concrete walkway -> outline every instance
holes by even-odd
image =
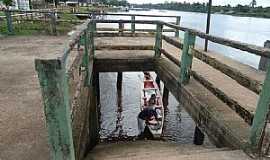
[[[48,160],[50,156],[49,153],[49,149],[47,143],[47,130],[46,132],[41,96],[38,79],[35,69],[34,62],[34,58],[45,58],[62,53],[63,45],[65,37],[42,36],[28,37],[8,37],[0,40],[0,118],[0,160]]]

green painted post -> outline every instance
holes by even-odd
[[[250,133],[250,140],[251,148],[258,151],[261,140],[261,139],[263,135],[264,126],[265,126],[267,120],[267,116],[270,110],[269,111],[270,99],[270,91],[269,93],[270,87],[270,63],[268,66],[268,70],[266,76],[263,86],[262,91],[261,91],[257,106],[253,121]]]
[[[180,83],[187,84],[189,81],[190,77],[190,73],[192,65],[192,62],[193,56],[190,49],[193,48],[194,48],[196,36],[192,34],[188,31],[186,31],[184,37],[184,41],[182,53],[181,62]]]
[[[88,29],[84,31],[84,56],[83,60],[84,66],[87,72],[85,83],[86,86],[90,86],[91,82],[91,78],[89,72],[89,46],[90,48],[89,43],[89,38],[90,38]]]
[[[179,26],[180,26],[180,22],[181,18],[182,17],[178,16],[176,18],[176,25]],[[175,37],[177,37],[178,39],[179,35],[179,30],[177,28],[175,31]]]
[[[131,27],[132,34],[133,32],[134,34],[136,29],[135,22],[132,22]],[[135,15],[131,16],[131,20],[134,21],[135,21],[135,16],[133,16]]]
[[[90,52],[91,56],[93,56],[94,58],[95,54],[95,49],[94,38],[96,30],[96,23],[95,22],[91,22],[90,25],[89,29],[90,27],[90,39],[89,37],[90,41],[89,44],[90,42]]]
[[[7,23],[8,34],[14,34],[13,26],[12,21],[12,19],[11,12],[7,10],[5,12]]]
[[[53,160],[75,160],[72,132],[70,112],[70,108],[68,90],[68,83],[67,78],[66,71],[63,65],[60,60],[55,59],[53,60],[35,60],[36,71],[38,72],[39,81],[40,83],[43,100],[45,116],[46,116],[46,125],[48,130],[49,142],[51,154]]]
[[[123,34],[124,30],[124,22],[123,24],[120,20],[119,25],[119,33],[122,34]]]
[[[157,24],[156,33],[155,48],[155,57],[160,57],[161,55],[162,41],[162,39],[163,25],[159,23]]]
[[[57,31],[56,26],[57,25],[56,21],[56,17],[54,12],[51,12],[50,16],[51,20],[51,27],[52,35],[57,35]]]

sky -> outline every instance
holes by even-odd
[[[140,4],[145,3],[162,3],[166,1],[170,2],[171,1],[180,2],[184,2],[184,1],[192,3],[197,2],[208,2],[208,0],[128,0],[129,3],[136,3]],[[213,0],[213,4],[216,5],[225,5],[229,4],[234,6],[238,4],[247,5],[252,1],[250,0]],[[260,6],[270,6],[270,0],[257,0],[257,5]]]

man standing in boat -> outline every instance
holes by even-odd
[[[146,107],[148,108],[144,108],[139,114],[137,118],[138,120],[138,129],[140,133],[139,134],[139,138],[142,134],[143,136],[144,130],[146,125],[145,124],[146,121],[151,124],[151,122],[158,119],[158,116],[155,110],[156,109],[154,109],[151,107]]]

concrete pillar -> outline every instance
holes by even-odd
[[[265,57],[261,57],[259,65],[259,70],[266,71],[267,67],[267,66],[269,63],[269,59]],[[264,47],[266,48],[270,48],[270,40],[268,40],[264,43]]]
[[[160,90],[160,79],[158,75],[157,74],[156,80],[155,80]]]
[[[204,142],[204,137],[205,137],[203,132],[196,126],[194,134],[194,138],[193,143],[196,145],[202,145]]]
[[[167,86],[164,86],[163,93],[163,97],[162,98],[164,109],[167,109],[168,105],[169,94],[169,90],[165,87]]]
[[[97,98],[97,104],[99,107],[100,103],[100,91],[99,76],[99,72],[95,72],[93,78],[94,76],[93,80],[94,78],[94,83],[95,91]]]

